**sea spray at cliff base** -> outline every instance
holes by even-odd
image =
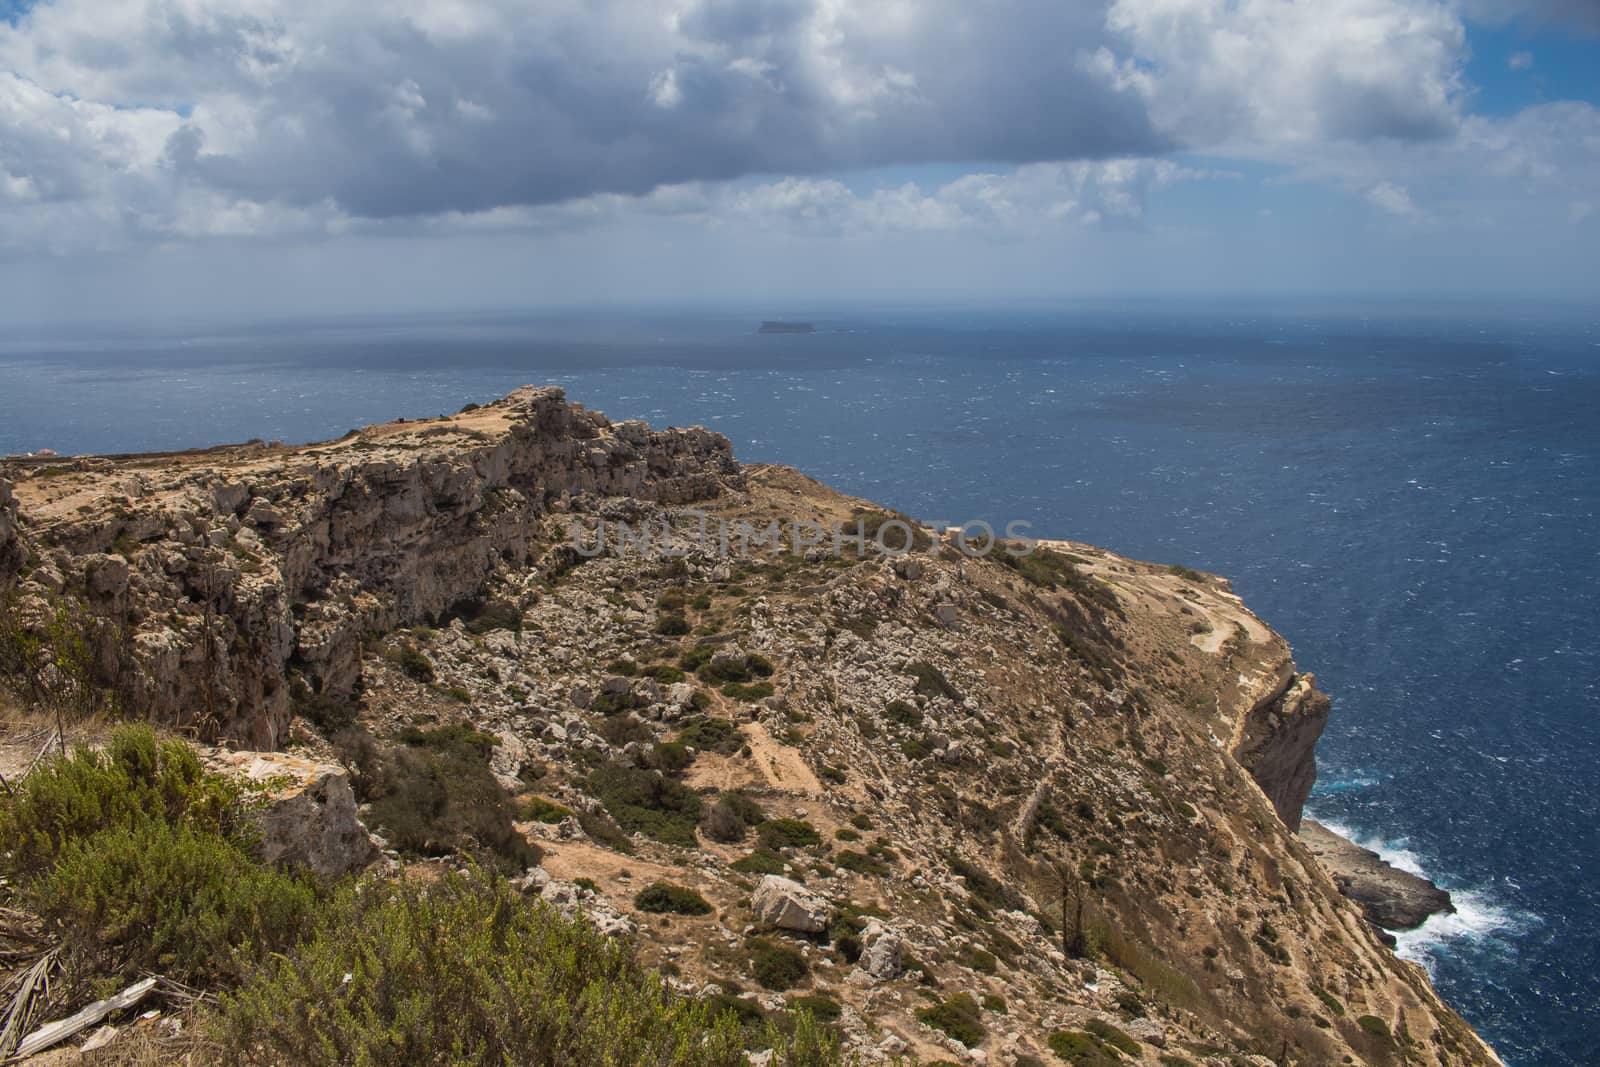
[[[1328,829],[1371,851],[1396,868],[1432,882],[1450,892],[1453,911],[1433,914],[1418,928],[1394,932],[1398,954],[1435,971],[1437,958],[1447,953],[1464,952],[1475,957],[1509,957],[1516,953],[1516,937],[1539,923],[1536,915],[1519,911],[1497,897],[1493,888],[1463,886],[1446,873],[1431,868],[1405,839],[1391,841],[1318,816],[1314,808],[1308,814],[1319,819]]]

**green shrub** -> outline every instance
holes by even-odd
[[[559,823],[565,819],[573,816],[572,810],[543,797],[535,796],[524,802],[521,816],[526,820],[549,824]]]
[[[744,738],[737,725],[729,719],[713,717],[691,719],[678,733],[678,740],[701,751],[730,755],[743,744]]]
[[[923,713],[915,705],[903,700],[895,700],[885,707],[885,717],[890,721],[902,726],[911,727],[918,725],[923,721]]]
[[[1085,1030],[1127,1055],[1137,1057],[1140,1053],[1140,1045],[1134,1038],[1105,1020],[1095,1019],[1086,1024]]]
[[[978,1046],[986,1035],[986,1029],[982,1022],[979,1005],[968,993],[957,993],[943,1001],[918,1010],[917,1017],[921,1022],[940,1031],[969,1048]]]
[[[712,907],[698,892],[684,887],[658,881],[640,891],[635,897],[635,906],[644,912],[660,914],[704,915],[712,912]]]
[[[886,876],[890,871],[890,867],[871,856],[854,850],[847,849],[836,852],[832,858],[834,864],[841,868],[860,874]]]
[[[1345,1012],[1344,1005],[1327,990],[1319,986],[1314,986],[1313,991],[1326,1008],[1336,1017],[1343,1016]]]
[[[667,775],[677,775],[690,767],[694,760],[694,752],[688,747],[679,741],[656,743],[644,758],[646,766]]]
[[[479,875],[449,875],[431,887],[403,881],[376,892],[344,889],[331,901],[318,933],[291,956],[278,957],[239,991],[224,997],[210,1028],[227,1061],[254,1064],[291,1063],[319,1067],[356,1063],[379,1067],[419,1064],[513,1063],[648,1064],[676,1067],[734,1067],[743,1062],[742,1037],[734,1017],[714,1018],[711,1006],[679,999],[635,963],[626,946],[597,934],[584,924],[564,921],[543,903],[525,901],[502,881]]]
[[[586,789],[600,800],[610,815],[625,832],[642,834],[668,844],[691,847],[696,844],[695,825],[701,815],[701,800],[695,792],[662,776],[659,772],[608,764],[596,769],[589,777]]]
[[[127,726],[114,732],[107,747],[99,753],[80,746],[67,757],[52,756],[13,787],[14,794],[0,801],[0,841],[6,842],[0,861],[9,875],[19,881],[40,875],[53,863],[67,844],[109,829],[131,829],[151,820],[234,837],[242,832],[240,788],[228,779],[205,771],[191,746],[177,739],[158,740],[147,726]]]
[[[1362,1015],[1357,1018],[1357,1023],[1363,1031],[1371,1035],[1387,1039],[1391,1037],[1390,1029],[1386,1021],[1379,1017],[1371,1015]]]
[[[1058,1031],[1049,1036],[1047,1043],[1052,1052],[1064,1061],[1077,1067],[1114,1067],[1122,1062],[1120,1056],[1115,1050],[1093,1034],[1083,1031]]]
[[[776,991],[783,991],[803,982],[809,976],[809,968],[803,955],[791,945],[766,939],[758,938],[747,942],[756,979],[763,987]]]
[[[397,850],[417,856],[443,856],[458,852],[477,853],[486,862],[506,870],[519,871],[538,862],[542,853],[515,829],[516,805],[489,769],[489,754],[497,743],[493,737],[459,725],[427,731],[408,729],[401,733],[403,744],[377,754],[363,787],[371,802],[371,820]]]
[[[818,1021],[826,1023],[836,1021],[842,1012],[840,1004],[832,998],[824,995],[803,995],[795,998],[789,1002],[790,1011],[807,1012]]]
[[[79,957],[101,972],[114,971],[127,976],[150,970],[195,985],[242,978],[254,962],[293,944],[306,926],[318,894],[310,881],[260,864],[244,846],[217,833],[150,819],[67,842],[55,867],[32,888],[30,901]]]
[[[760,848],[729,865],[731,869],[740,873],[753,875],[782,874],[786,866],[784,859],[777,853],[765,848]]]
[[[655,633],[665,636],[681,636],[690,633],[692,628],[689,622],[680,615],[663,615],[658,618],[654,628]]]
[[[784,848],[793,847],[808,848],[821,844],[821,836],[813,825],[806,821],[786,818],[768,820],[760,825],[758,839],[762,847],[776,851]]]
[[[743,702],[752,703],[774,695],[775,689],[771,682],[761,682],[753,684],[728,683],[722,686],[721,691],[723,695],[729,698]]]
[[[523,613],[516,604],[503,600],[492,600],[487,603],[466,624],[467,629],[471,634],[482,635],[497,630],[504,630],[519,633],[523,630]]]
[[[976,897],[992,907],[1004,910],[1025,910],[1026,902],[1019,892],[1012,888],[1004,885],[986,872],[958,856],[951,856],[950,863],[953,871],[964,879],[968,890]]]
[[[426,684],[432,683],[437,675],[430,659],[413,645],[403,644],[393,651],[391,658],[403,673],[415,681]]]
[[[735,791],[722,793],[718,799],[708,810],[702,822],[702,829],[710,839],[721,843],[730,844],[744,840],[750,827],[758,825],[766,820],[765,814],[756,803],[741,793]]]

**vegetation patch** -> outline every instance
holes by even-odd
[[[758,839],[762,847],[774,851],[789,847],[806,848],[815,847],[821,843],[821,836],[814,826],[807,821],[785,818],[767,820],[761,824],[758,833]]]
[[[916,1017],[925,1024],[944,1033],[969,1048],[975,1047],[982,1042],[987,1032],[981,1020],[980,1006],[968,993],[957,993],[946,999],[918,1010]]]
[[[339,738],[343,758],[352,766],[359,799],[370,802],[371,820],[397,850],[415,856],[447,856],[461,851],[504,871],[516,872],[538,863],[542,852],[515,829],[517,806],[489,769],[489,757],[498,740],[461,724],[427,730],[408,728],[400,734],[401,745],[385,749],[368,735],[349,732]]]
[[[709,1005],[677,998],[658,978],[641,970],[625,946],[595,933],[582,922],[566,922],[543,904],[525,902],[501,880],[450,874],[432,887],[402,880],[380,893],[345,890],[338,893],[316,935],[296,953],[282,957],[223,1002],[211,1030],[230,1062],[313,1065],[459,1063],[649,1063],[688,1067],[732,1067],[744,1061],[743,1037],[737,1020]],[[836,1053],[808,1060],[816,1065],[837,1062]]]
[[[522,817],[527,820],[548,824],[559,823],[574,814],[571,809],[539,796],[535,796],[524,802],[522,809]]]
[[[701,814],[702,802],[695,792],[655,771],[606,764],[590,774],[585,788],[601,801],[607,812],[625,832],[643,834],[667,844],[689,847],[696,845],[695,826]]]
[[[757,981],[765,988],[776,991],[786,990],[804,982],[809,974],[809,968],[803,955],[799,950],[788,944],[763,938],[754,938],[745,943],[751,955],[752,966]]]
[[[782,856],[768,849],[759,848],[729,865],[731,869],[740,873],[753,875],[782,874],[787,865]]]
[[[635,897],[635,906],[641,911],[659,914],[703,915],[710,914],[713,908],[697,891],[669,883],[658,881],[640,891]]]

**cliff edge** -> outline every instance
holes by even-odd
[[[1296,834],[1329,704],[1283,642],[1217,576],[1133,560],[1078,542],[978,546],[832,490],[785,466],[741,466],[718,434],[610,422],[548,389],[528,389],[450,418],[390,424],[304,448],[249,446],[196,453],[6,464],[18,508],[12,520],[0,488],[0,555],[11,616],[26,630],[65,617],[96,646],[84,679],[124,710],[209,737],[348,766],[372,826],[415,864],[455,862],[455,850],[418,834],[394,794],[375,792],[374,753],[389,747],[392,767],[427,767],[451,738],[467,738],[519,813],[514,832],[540,850],[518,885],[622,938],[683,996],[713,999],[751,1021],[802,1001],[869,1063],[908,1052],[928,1061],[1186,1064],[1493,1064],[1499,1061],[1412,965],[1395,957]]]

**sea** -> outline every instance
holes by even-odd
[[[1119,302],[981,309],[869,306],[658,309],[410,315],[237,324],[0,328],[0,451],[129,452],[261,439],[295,442],[329,439],[362,424],[447,413],[527,383],[553,384],[614,418],[716,428],[745,461],[789,463],[836,487],[929,520],[1029,523],[1034,536],[1082,539],[1132,556],[1218,572],[1283,635],[1335,700],[1310,813],[1452,892],[1458,909],[1400,937],[1399,952],[1427,967],[1443,995],[1517,1067],[1600,1063],[1600,305],[1303,301]],[[761,319],[809,320],[814,334],[756,334]]]

